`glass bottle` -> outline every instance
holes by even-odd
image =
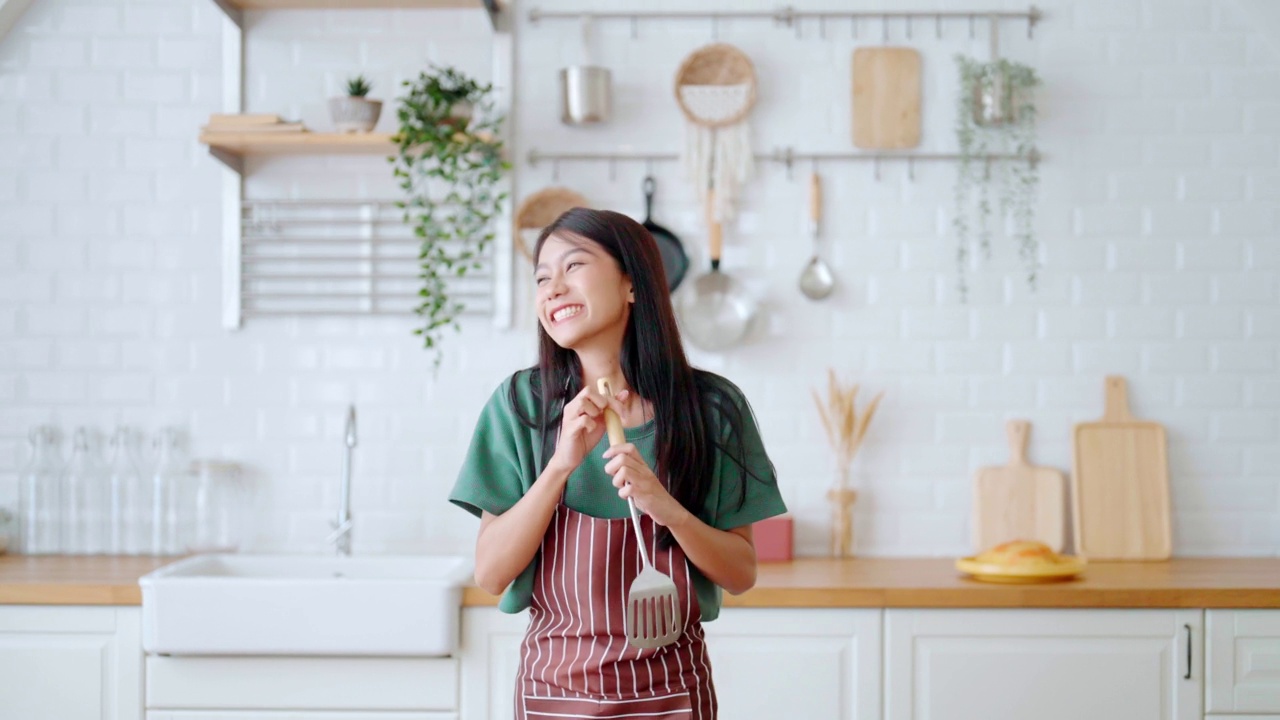
[[[54,554],[60,551],[61,529],[60,456],[57,430],[51,426],[37,426],[30,431],[29,440],[31,447],[29,460],[21,471],[17,519],[16,552],[33,555]]]
[[[136,555],[145,551],[150,540],[151,498],[150,485],[144,483],[135,458],[133,438],[134,434],[128,427],[120,426],[114,432],[111,442],[113,452],[108,475],[109,491],[109,515],[108,519],[109,535],[108,551],[113,554]]]
[[[181,454],[179,430],[174,427],[166,427],[161,430],[153,441],[157,456],[156,465],[151,478],[151,503],[150,538],[147,551],[153,555],[174,555],[183,552],[187,543],[183,529],[191,526],[190,518],[192,514],[188,509],[192,504],[189,498],[190,480],[190,467]]]
[[[109,484],[105,473],[90,443],[89,431],[81,426],[74,433],[72,453],[63,474],[62,482],[64,518],[63,531],[63,552],[69,554],[98,554],[106,552],[109,541]]]
[[[234,552],[238,550],[241,540],[242,524],[246,511],[239,465],[231,462],[212,460],[202,460],[193,464],[196,476],[194,537],[188,548],[192,552]]]

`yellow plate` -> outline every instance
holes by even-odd
[[[978,562],[973,556],[957,559],[956,566],[960,571],[972,575],[974,579],[987,582],[1008,583],[1035,583],[1059,581],[1069,579],[1082,571],[1087,562],[1082,558],[1074,556],[1062,555],[1059,563],[1018,567],[1008,567],[993,563]]]

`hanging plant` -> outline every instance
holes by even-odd
[[[998,194],[998,218],[1016,242],[1029,288],[1035,289],[1039,266],[1038,243],[1033,230],[1034,208],[1039,180],[1036,149],[1034,88],[1041,83],[1033,68],[1005,59],[983,63],[957,54],[956,60],[960,75],[956,128],[960,158],[955,189],[956,210],[953,225],[957,243],[958,289],[962,299],[967,297],[967,270],[974,244],[985,259],[989,259],[991,250],[992,190]],[[993,154],[1012,154],[1022,159],[1006,162],[991,162],[988,156]]]
[[[481,259],[495,236],[494,223],[508,195],[497,187],[509,165],[502,158],[502,142],[497,138],[503,119],[492,112],[492,85],[482,84],[451,67],[433,67],[430,72],[421,72],[416,79],[403,81],[407,93],[398,99],[398,131],[392,138],[398,153],[388,159],[406,199],[397,203],[421,243],[419,255],[420,303],[414,310],[422,320],[414,333],[422,336],[425,348],[435,352],[438,366],[443,333],[448,327],[459,330],[457,319],[465,304],[449,295],[448,281],[483,267]]]

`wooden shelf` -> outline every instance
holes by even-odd
[[[243,172],[243,157],[248,156],[347,154],[388,155],[395,152],[396,146],[392,141],[392,135],[385,133],[325,133],[303,132],[292,133],[272,132],[221,133],[200,133],[199,142],[208,146],[211,154],[222,162],[238,172]]]

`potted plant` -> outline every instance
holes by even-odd
[[[1039,178],[1037,165],[1034,88],[1041,83],[1033,68],[1003,58],[984,63],[957,54],[956,60],[960,75],[956,128],[960,158],[955,189],[956,210],[953,225],[957,241],[958,288],[962,299],[967,295],[966,273],[971,257],[971,248],[976,243],[984,258],[990,258],[993,214],[992,191],[997,193],[999,220],[1008,221],[1007,234],[1016,241],[1028,284],[1034,291],[1039,264],[1038,243],[1033,230],[1034,206]],[[1014,154],[1020,159],[999,163],[992,162],[989,156],[994,154]]]
[[[483,255],[495,236],[493,223],[508,195],[498,187],[509,165],[502,157],[502,142],[497,138],[503,118],[493,113],[491,84],[482,84],[451,67],[435,67],[402,84],[407,92],[398,99],[398,131],[392,138],[398,151],[389,158],[395,176],[406,197],[398,204],[421,243],[419,255],[420,303],[415,310],[422,322],[413,332],[422,336],[425,348],[436,352],[436,364],[440,361],[439,345],[446,327],[458,329],[457,318],[465,306],[449,293],[448,280],[481,268]]]
[[[371,132],[379,120],[382,105],[382,101],[366,99],[366,96],[371,89],[371,84],[360,74],[347,81],[347,96],[331,98],[329,102],[330,112],[335,127],[340,133]]]

